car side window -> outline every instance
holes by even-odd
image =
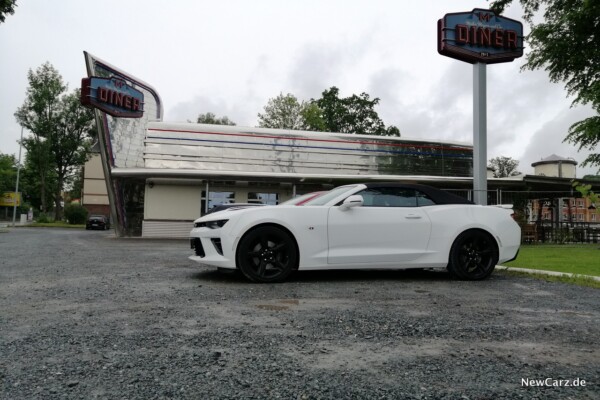
[[[363,197],[364,202],[362,207],[417,207],[417,199],[415,190],[411,189],[388,187],[381,187],[379,188],[369,188],[357,193]]]
[[[417,202],[417,206],[420,207],[434,205],[436,204],[431,198],[424,193],[417,190],[416,193]]]

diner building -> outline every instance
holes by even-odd
[[[119,236],[170,237],[187,237],[195,219],[222,203],[258,203],[275,205],[302,194],[325,190],[347,183],[375,181],[392,181],[425,183],[472,198],[473,149],[471,144],[445,140],[390,137],[231,126],[164,122],[162,101],[156,90],[150,85],[90,54],[85,53],[89,78],[83,80],[82,104],[94,104],[99,137],[98,146],[99,153],[85,166],[84,206],[98,209],[109,207],[112,225]],[[571,185],[566,178],[521,177],[506,179],[488,179],[488,199],[491,204],[502,201],[501,192],[543,187],[551,178],[554,185],[562,189]],[[104,95],[95,100],[96,92]],[[104,177],[104,188],[99,177]],[[124,88],[122,96],[118,91]],[[108,104],[95,104],[102,101]]]

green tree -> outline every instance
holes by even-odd
[[[81,106],[79,89],[76,89],[69,94],[65,95],[61,98],[61,104],[59,124],[55,136],[50,139],[52,157],[57,179],[57,189],[54,196],[55,206],[55,220],[62,220],[62,193],[68,181],[76,171],[78,167],[82,166],[88,158],[91,146],[90,133],[94,119],[94,115],[92,110]]]
[[[68,189],[68,196],[70,200],[77,199],[82,200],[83,194],[84,175],[84,171],[83,167],[78,167],[74,172],[70,178],[67,183]]]
[[[316,100],[312,99],[311,102],[317,106],[321,111],[321,117],[327,131],[334,132],[388,136],[400,136],[400,132],[398,128],[394,126],[386,127],[384,123],[380,118],[374,108],[379,104],[380,98],[371,99],[367,93],[363,93],[344,98],[339,98],[339,90],[336,86],[324,91],[321,98]]]
[[[15,116],[20,125],[26,128],[31,132],[32,136],[23,140],[23,144],[27,151],[28,161],[32,162],[31,169],[38,174],[41,205],[41,211],[46,214],[48,207],[46,192],[47,188],[46,178],[49,170],[53,168],[51,157],[51,145],[48,141],[54,136],[59,123],[60,96],[67,88],[58,72],[50,63],[46,62],[35,71],[29,70],[28,75],[29,86],[27,90],[25,102],[16,112]]]
[[[17,161],[13,155],[5,154],[0,153],[0,195],[6,191],[15,191],[17,168]]]
[[[600,0],[519,0],[524,10],[524,19],[531,25],[531,30],[526,39],[530,50],[523,68],[531,70],[543,68],[547,71],[552,82],[564,82],[569,95],[574,97],[574,104],[590,104],[597,114],[572,125],[564,141],[580,146],[579,150],[586,148],[593,152],[600,142],[600,33]],[[501,13],[513,0],[497,0],[490,5],[495,12]],[[592,153],[580,165],[600,166],[600,154]],[[533,23],[534,16],[543,9],[543,23]]]
[[[595,208],[596,213],[600,214],[600,194],[594,192],[592,189],[593,186],[589,184],[582,184],[576,181],[572,185],[577,191],[581,193],[582,197],[587,198],[590,202]]]
[[[303,129],[311,131],[328,131],[328,128],[323,117],[323,113],[317,104],[311,101],[311,102],[306,103],[301,112],[304,123]]]
[[[23,140],[23,146],[26,150],[26,154],[21,172],[20,185],[20,191],[22,191],[26,201],[33,206],[35,210],[39,210],[45,214],[49,209],[45,210],[43,204],[51,207],[53,195],[56,189],[56,175],[54,169],[39,170],[39,162],[37,159],[38,155],[46,151],[42,146],[28,145],[35,139],[31,138],[27,138]],[[44,189],[42,192],[42,180],[44,183]],[[47,142],[41,142],[44,144]]]
[[[0,23],[3,23],[5,20],[5,15],[10,14],[10,15],[14,14],[14,9],[16,6],[16,0],[0,0]]]
[[[494,178],[501,178],[519,175],[520,173],[517,169],[519,161],[513,159],[510,157],[501,156],[490,159],[488,167],[492,168],[494,171]]]
[[[234,126],[237,124],[236,123],[232,121],[226,116],[219,118],[213,113],[209,112],[208,112],[204,114],[200,114],[197,119],[197,123],[208,124],[223,125]]]
[[[53,198],[55,207],[55,219],[59,221],[62,217],[62,193],[66,182],[76,167],[83,164],[89,152],[89,135],[92,130],[93,114],[91,110],[81,106],[79,100],[79,90],[66,94],[67,87],[56,69],[49,63],[45,63],[34,72],[30,70],[28,74],[29,85],[25,101],[15,114],[17,121],[31,132],[32,136],[24,140],[24,145],[28,151],[28,156],[34,164],[40,180],[40,199],[42,203],[42,212],[46,212],[48,208],[46,198],[48,171],[53,171],[56,181]]]
[[[304,101],[299,102],[297,98],[292,94],[283,95],[281,92],[277,97],[268,100],[267,104],[264,108],[264,113],[258,113],[259,127],[264,128],[273,128],[297,130],[301,130],[306,129],[305,117],[307,107],[310,105]],[[314,113],[314,107],[311,107]]]

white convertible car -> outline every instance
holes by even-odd
[[[300,207],[281,205],[222,211],[197,219],[190,234],[192,247],[195,253],[190,259],[206,265],[229,269],[238,269],[249,279],[256,282],[282,282],[295,270],[346,269],[368,269],[446,268],[459,279],[478,280],[489,277],[497,263],[515,259],[519,249],[521,236],[519,225],[511,218],[512,208],[475,205],[463,198],[431,187],[413,184],[383,183],[368,183],[341,186],[319,196]]]

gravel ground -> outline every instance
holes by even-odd
[[[186,259],[191,252],[187,241],[164,240],[116,239],[106,232],[23,228],[0,233],[0,386],[2,399],[387,399],[600,399],[600,290],[494,273],[490,279],[479,283],[454,281],[445,272],[359,271],[296,273],[290,282],[279,284],[250,284],[236,274],[224,274]],[[585,387],[526,387],[521,379],[547,380],[585,380]]]

